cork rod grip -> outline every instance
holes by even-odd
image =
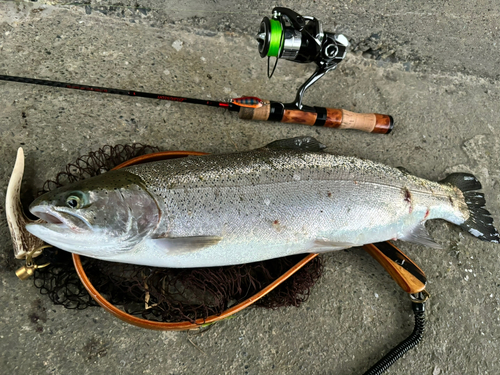
[[[327,108],[327,120],[325,124],[326,127],[337,127],[341,129],[355,129],[367,132],[387,134],[392,130],[393,124],[392,116],[374,113],[355,113],[342,109],[340,110]],[[340,122],[338,121],[335,112],[339,110],[342,114]]]
[[[268,120],[272,120],[287,123],[294,123],[313,126],[320,126],[343,129],[354,129],[374,133],[388,134],[393,129],[393,118],[388,115],[372,113],[368,114],[363,114],[351,112],[343,109],[334,109],[330,108],[314,107],[315,112],[305,111],[294,109],[282,109],[281,114],[277,114],[271,110],[273,106],[270,102],[265,101],[263,106],[259,108],[241,108],[238,116],[242,119],[259,120],[263,121]]]

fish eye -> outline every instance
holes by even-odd
[[[82,201],[80,197],[76,195],[70,195],[66,200],[66,204],[71,208],[77,208],[75,209],[81,208],[82,205]]]

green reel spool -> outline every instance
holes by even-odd
[[[280,20],[270,19],[268,17],[264,17],[263,22],[262,20],[257,38],[259,44],[258,49],[261,57],[269,56],[268,57],[273,56],[279,58],[280,53],[282,49],[283,42],[283,30],[282,25]]]
[[[270,42],[268,51],[267,56],[273,56],[278,57],[281,50],[282,39],[282,35],[283,29],[282,31],[281,21],[272,19],[270,21]]]

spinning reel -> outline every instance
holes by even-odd
[[[343,34],[335,34],[323,31],[321,23],[316,18],[308,16],[302,16],[290,9],[282,7],[275,7],[272,18],[264,17],[260,25],[260,29],[256,38],[259,44],[258,49],[261,57],[268,56],[268,78],[272,77],[279,58],[301,63],[315,62],[317,66],[315,71],[299,89],[294,102],[284,105],[289,108],[303,109],[302,101],[305,91],[329,71],[334,69],[345,57],[349,42]],[[277,58],[273,71],[269,73],[271,55]]]

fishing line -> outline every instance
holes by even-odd
[[[267,69],[267,75],[269,79],[271,79],[274,73],[278,63],[279,59],[279,50],[283,44],[284,38],[284,33],[280,30],[281,35],[280,38],[278,47],[278,51],[275,52],[274,50],[268,52]],[[270,64],[271,56],[275,56],[275,62],[271,74],[269,70],[270,68]],[[275,43],[272,39],[270,43]],[[276,48],[274,45],[273,47],[269,47],[274,49]]]

